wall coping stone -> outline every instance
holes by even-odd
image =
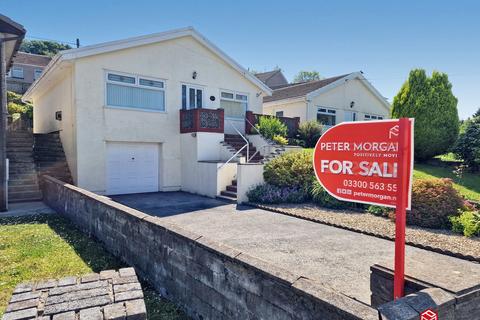
[[[1,320],[21,320],[26,319],[59,320],[105,320],[110,319],[108,310],[114,305],[126,315],[125,320],[147,320],[146,309],[143,297],[143,291],[133,268],[123,268],[119,270],[106,270],[99,273],[93,273],[78,277],[67,277],[57,280],[51,279],[34,283],[20,283],[15,289],[4,314]],[[124,280],[128,278],[129,286],[121,285],[116,285],[116,282]]]

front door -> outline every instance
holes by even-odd
[[[195,86],[186,85],[182,85],[182,109],[190,110],[191,109],[202,108],[204,107],[203,98],[204,100],[203,88]]]

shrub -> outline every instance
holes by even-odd
[[[357,203],[342,201],[337,199],[330,195],[321,185],[318,181],[315,181],[312,186],[310,192],[313,202],[323,207],[334,209],[343,209],[362,208],[365,206]]]
[[[248,200],[252,202],[271,204],[286,202],[289,203],[300,203],[305,202],[308,198],[308,192],[301,187],[281,187],[275,186],[268,184],[261,184],[250,189],[247,193]]]
[[[449,218],[452,225],[452,231],[463,234],[467,237],[478,236],[480,235],[480,213],[472,211],[466,211],[457,216],[450,216]]]
[[[412,191],[412,210],[407,212],[407,223],[413,225],[431,228],[443,228],[449,225],[449,216],[456,215],[459,209],[463,208],[463,199],[453,187],[453,182],[449,179],[435,179],[418,179],[413,182]]]
[[[281,122],[278,118],[274,117],[260,116],[259,122],[256,126],[262,136],[266,137],[268,139],[272,139],[276,136],[286,137],[288,132],[287,126]]]
[[[281,145],[287,145],[289,143],[288,139],[285,138],[279,135],[275,135],[272,140],[278,144]]]
[[[459,120],[457,106],[457,100],[452,91],[452,86],[446,74],[434,71],[430,78],[426,75],[425,70],[419,69],[411,71],[407,80],[401,88],[398,94],[394,97],[391,114],[393,118],[410,117],[415,118],[414,142],[415,144],[415,158],[422,160],[426,160],[438,155],[445,153],[456,141],[459,130]]]
[[[314,121],[310,121],[302,123],[299,128],[298,131],[299,140],[301,141],[301,145],[306,148],[311,148],[315,147],[316,144],[322,133],[322,125],[317,122],[318,121],[312,120]]]
[[[265,165],[263,176],[266,183],[276,186],[283,187],[301,187],[309,190],[310,187],[315,179],[312,161],[312,154],[306,151],[299,152],[292,152],[286,153],[272,160]]]
[[[461,158],[471,171],[478,171],[480,168],[480,115],[471,119],[467,120],[462,126],[464,130],[462,130],[453,149],[454,153]]]
[[[7,106],[8,112],[10,115],[17,114],[27,114],[30,119],[34,118],[33,117],[33,105],[29,103],[24,103],[21,99],[21,95],[11,91],[7,91]]]
[[[370,205],[367,209],[367,212],[376,216],[387,217],[388,217],[388,215],[391,210],[386,207],[378,206],[374,205]]]

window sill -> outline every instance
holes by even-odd
[[[109,105],[103,107],[106,109],[118,110],[133,111],[143,112],[152,113],[166,114],[169,112],[165,111],[164,111],[149,109],[127,107],[107,106]]]

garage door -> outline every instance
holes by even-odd
[[[159,148],[158,144],[139,143],[120,143],[108,142],[107,147],[106,174],[106,193],[109,195],[147,192],[155,192],[159,190],[159,184],[158,180],[159,172]]]

